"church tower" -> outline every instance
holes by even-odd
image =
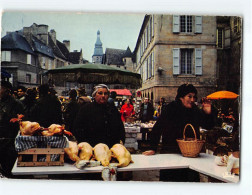
[[[95,44],[94,53],[92,57],[92,61],[93,63],[97,63],[101,64],[102,62],[103,52],[102,43],[100,39],[100,32],[98,29],[97,34],[97,39]]]

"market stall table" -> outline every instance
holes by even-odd
[[[188,158],[184,157],[180,154],[158,154],[150,156],[141,155],[133,154],[131,159],[135,162],[130,164],[126,167],[116,169],[118,172],[133,171],[137,171],[169,169],[176,169],[189,168],[203,174],[214,178],[223,182],[231,183],[235,183],[239,182],[239,176],[233,175],[227,175],[226,171],[226,167],[221,166],[217,166],[214,161],[214,156],[202,153],[198,158]],[[12,170],[13,175],[32,175],[34,176],[39,175],[62,174],[70,174],[93,173],[97,173],[102,172],[103,168],[102,166],[92,167],[81,169],[77,169],[73,164],[65,163],[64,166],[35,167],[17,167],[17,161]]]

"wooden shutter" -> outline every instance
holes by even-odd
[[[149,79],[148,78],[148,63],[146,59],[144,63],[145,69],[145,80]]]
[[[27,54],[27,64],[31,64],[31,54]]]
[[[196,48],[195,51],[195,75],[202,75],[202,49],[198,48]]]
[[[195,33],[202,33],[202,16],[195,16]]]
[[[178,48],[173,48],[173,74],[176,75],[180,74],[180,49]]]
[[[154,34],[154,15],[152,15],[152,25],[151,23],[152,27],[152,33],[151,35],[153,38]]]
[[[154,76],[154,53],[153,51],[151,56],[152,66],[152,76]]]
[[[225,32],[224,37],[225,41],[224,39],[224,48],[230,48],[230,37],[231,31],[230,33],[230,28],[225,28]]]
[[[180,16],[178,15],[173,15],[173,33],[179,33],[180,29]]]

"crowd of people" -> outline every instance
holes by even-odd
[[[74,136],[74,141],[81,142],[87,142],[93,146],[99,143],[104,143],[111,147],[117,143],[124,143],[125,139],[124,123],[127,118],[137,116],[131,100],[128,98],[120,108],[116,107],[114,101],[114,94],[111,98],[109,89],[106,85],[102,84],[95,86],[91,97],[87,96],[84,89],[74,90],[69,91],[69,100],[65,103],[63,107],[54,89],[50,89],[49,84],[44,84],[35,89],[26,89],[23,87],[19,87],[16,94],[13,93],[12,86],[8,81],[1,81],[0,105],[0,151],[1,159],[0,163],[1,172],[8,176],[11,176],[11,170],[15,161],[16,157],[14,141],[19,129],[18,125],[9,122],[11,118],[15,118],[19,114],[24,114],[25,120],[36,121],[43,127],[47,127],[52,124],[64,124],[66,130],[71,131]],[[151,132],[150,138],[151,148],[143,153],[145,155],[154,155],[156,151],[161,137],[162,137],[162,153],[180,153],[175,139],[182,137],[182,132],[185,125],[189,123],[195,127],[197,134],[199,138],[199,126],[210,130],[215,124],[215,114],[209,101],[204,102],[201,109],[195,104],[197,97],[197,90],[193,85],[185,84],[178,88],[177,95],[174,101],[168,104],[161,98],[157,108],[155,110],[153,105],[148,98],[145,98],[140,107],[138,118],[142,122],[147,122],[154,119],[157,120]],[[171,174],[164,171],[161,175],[162,180],[168,180],[167,175]]]

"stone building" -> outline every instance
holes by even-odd
[[[56,36],[56,32],[53,30],[48,31],[48,25],[38,25],[34,23],[29,27],[25,27],[21,30],[13,32],[8,32],[1,40],[1,56],[2,54],[1,63],[1,67],[5,69],[8,73],[12,75],[9,79],[12,83],[14,87],[21,85],[28,87],[35,87],[43,83],[43,82],[47,82],[46,78],[43,78],[43,73],[48,70],[64,66],[78,62],[83,64],[82,50],[79,52],[75,51],[70,53],[70,41],[63,41],[63,43],[57,40]]]
[[[129,46],[126,50],[109,48],[106,48],[105,53],[103,56],[103,59],[102,64],[106,64],[106,65],[123,69],[133,72],[133,54],[130,49]],[[109,87],[113,89],[125,89],[123,88],[130,89],[134,94],[135,90],[135,87],[130,85],[131,84],[109,84]]]
[[[106,48],[105,53],[103,56],[103,64],[107,64],[107,65],[124,69],[131,71],[133,71],[133,62],[132,60],[133,54],[130,49],[129,46],[126,50],[118,49]]]
[[[54,56],[51,48],[50,48],[37,39],[38,38],[33,37],[32,44],[33,42],[33,48],[29,43],[25,37],[18,32],[11,32],[2,38],[2,46],[1,48],[2,52],[1,67],[5,69],[9,73],[11,74],[11,78],[8,79],[12,82],[13,86],[16,87],[19,85],[22,85],[28,87],[35,87],[41,83],[41,76],[44,66],[45,68],[45,63],[42,64],[43,60],[48,62],[53,60]]]
[[[217,60],[216,37],[216,27],[217,29],[216,17],[212,16],[173,15],[153,15],[146,15],[143,22],[138,38],[134,52],[135,58],[134,70],[142,75],[142,87],[137,90],[141,91],[142,97],[147,97],[153,100],[153,102],[157,102],[161,96],[165,98],[167,102],[174,100],[176,95],[177,89],[181,84],[190,83],[194,85],[198,90],[198,97],[201,98],[216,90],[217,84]]]
[[[241,68],[242,68],[241,64],[242,58],[241,59],[242,53],[242,18],[235,16],[230,17],[226,16],[217,16],[217,55],[218,79],[217,86],[218,90],[226,90],[234,92],[239,94],[241,86]]]

